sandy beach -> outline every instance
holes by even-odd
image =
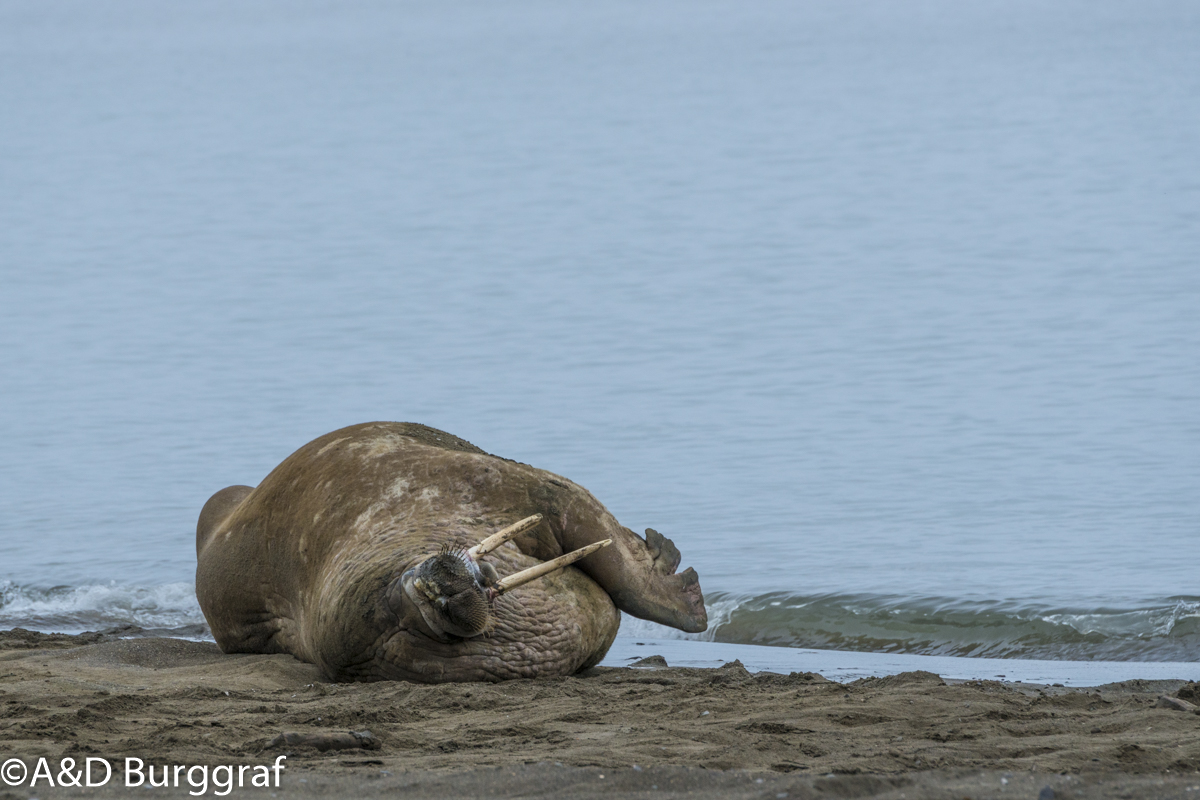
[[[812,673],[750,673],[736,662],[717,669],[672,668],[656,656],[629,668],[598,668],[571,678],[491,684],[325,684],[315,668],[284,655],[223,655],[214,644],[173,639],[31,633],[18,629],[0,634],[0,754],[25,766],[6,765],[0,797],[116,796],[199,797],[201,771],[179,773],[179,787],[126,789],[126,758],[140,759],[144,765],[210,768],[204,796],[241,796],[574,797],[873,797],[896,798],[1200,797],[1200,715],[1166,706],[1163,696],[1200,702],[1198,685],[1181,681],[1132,681],[1081,690],[986,681],[947,683],[934,674],[917,672],[839,684]],[[100,788],[58,786],[66,758],[68,780],[92,758],[110,761],[113,776]],[[285,754],[277,785],[253,786]],[[57,780],[29,784],[43,757]],[[94,783],[103,778],[104,765],[92,761]],[[216,785],[232,777],[231,792]]]

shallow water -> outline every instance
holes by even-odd
[[[962,657],[760,646],[741,644],[719,644],[671,639],[618,637],[600,665],[606,667],[628,667],[651,655],[660,655],[671,667],[718,668],[737,659],[749,672],[767,671],[781,674],[815,672],[829,680],[844,684],[866,678],[920,671],[933,673],[948,681],[1001,680],[1006,682],[1077,687],[1093,687],[1125,681],[1179,681],[1200,679],[1200,663],[1195,661],[1179,662],[1033,660],[1016,658]]]
[[[0,624],[72,629],[124,622],[171,628],[200,622],[191,587],[194,517],[213,490],[259,480],[294,448],[332,428],[373,419],[421,421],[586,485],[628,526],[670,535],[701,574],[722,641],[1045,658],[1194,659],[1200,594],[1191,557],[1200,525],[1200,270],[1199,52],[1195,11],[1187,3],[804,3],[650,3],[282,4],[181,6],[118,2],[0,5],[0,278]]]

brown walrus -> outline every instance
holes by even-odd
[[[293,453],[255,488],[233,485],[214,494],[202,509],[197,527],[196,595],[218,645],[226,652],[288,653],[318,666],[332,680],[488,681],[571,674],[599,663],[617,634],[621,611],[693,633],[707,629],[707,618],[697,574],[691,569],[675,574],[681,556],[671,541],[648,529],[645,540],[624,527],[585,489],[553,473],[491,455],[455,436],[418,424],[378,422],[347,427],[319,438]],[[590,546],[583,560],[511,590],[512,574]],[[509,526],[504,538],[523,528],[510,523],[536,515],[507,545],[487,537]]]

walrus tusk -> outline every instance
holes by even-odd
[[[605,539],[545,562],[513,574],[497,582],[494,587],[494,596],[498,596],[510,590],[530,582],[549,573],[565,567],[612,543],[612,539]]]
[[[507,527],[486,538],[478,544],[468,549],[468,553],[473,559],[486,554],[496,549],[503,544],[539,524],[544,517],[540,514],[534,514]]]

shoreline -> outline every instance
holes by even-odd
[[[1200,681],[1200,661],[1031,659],[949,656],[741,644],[677,637],[668,633],[664,636],[637,632],[619,633],[599,667],[623,667],[648,655],[661,655],[673,666],[713,669],[737,660],[750,672],[816,672],[829,680],[844,682],[916,671],[932,672],[948,680],[998,680],[1014,683],[1057,685],[1080,688],[1130,680],[1171,680]],[[64,641],[84,642],[103,637],[110,639],[164,638],[213,643],[206,625],[193,625],[172,629],[145,629],[129,624],[94,632],[52,632],[36,628],[29,632],[38,636],[67,637]],[[10,632],[0,628],[0,637]]]
[[[738,661],[750,672],[815,672],[830,680],[845,682],[915,671],[928,671],[949,680],[998,680],[1010,683],[1060,685],[1080,688],[1133,680],[1167,680],[1200,681],[1200,662],[1156,661],[1088,661],[961,657],[747,645],[669,638],[624,637],[619,634],[600,666],[619,668],[650,654],[662,655],[671,665],[701,668],[716,668],[727,662]]]
[[[630,666],[596,668],[578,676],[488,684],[324,683],[314,667],[283,655],[224,655],[211,643],[162,638],[118,639],[102,633],[79,636],[0,631],[0,752],[33,764],[42,757],[57,768],[62,758],[109,760],[117,774],[128,757],[159,765],[260,766],[287,754],[279,796],[358,795],[544,797],[642,796],[743,797],[1036,797],[1048,786],[1055,797],[1199,797],[1200,714],[1159,706],[1162,694],[1200,703],[1200,683],[1135,680],[1084,689],[988,680],[950,681],[924,670],[837,683],[811,671],[752,671],[735,661],[713,669],[673,665],[650,644],[630,645],[650,657]],[[0,797],[124,796],[119,777],[101,789],[0,788]],[[318,746],[368,730],[371,749],[318,750]],[[190,789],[138,789],[139,796],[186,797]],[[267,796],[248,786],[231,795]]]

